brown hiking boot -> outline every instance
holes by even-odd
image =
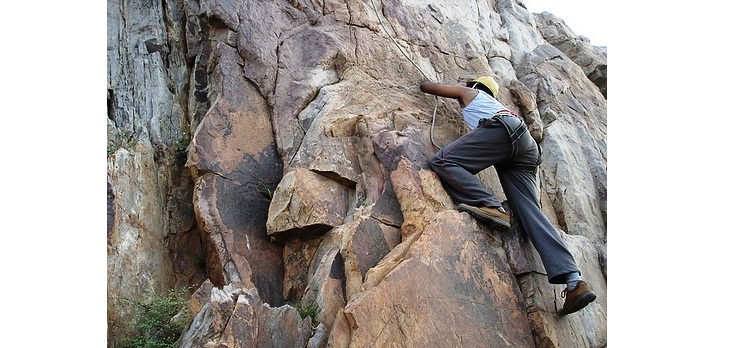
[[[571,291],[564,289],[561,295],[566,298],[562,308],[559,314],[562,315],[567,315],[580,310],[596,299],[596,294],[591,289],[589,285],[585,282],[580,280],[577,284],[576,288]]]
[[[491,223],[498,227],[503,229],[503,231],[507,231],[510,227],[510,214],[501,207],[496,208],[486,207],[475,207],[462,203],[457,206],[458,210],[466,212],[476,218],[486,222]]]

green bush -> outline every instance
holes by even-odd
[[[168,348],[174,346],[183,331],[188,325],[191,319],[185,313],[189,302],[185,298],[186,290],[176,292],[171,290],[166,296],[155,295],[151,296],[146,299],[132,302],[137,311],[135,318],[135,329],[138,333],[133,337],[129,337],[125,343],[125,347],[142,348]]]

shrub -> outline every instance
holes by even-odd
[[[185,314],[189,302],[185,298],[186,289],[179,291],[170,291],[166,296],[154,295],[143,300],[130,302],[136,307],[137,313],[135,317],[135,329],[137,333],[134,337],[129,337],[125,343],[125,347],[154,348],[164,348],[173,347],[183,331],[188,325],[191,319]]]

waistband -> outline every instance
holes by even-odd
[[[517,118],[521,120],[521,119],[519,116],[507,109],[503,109],[493,114],[494,115],[490,118],[498,116],[506,116],[513,117]]]

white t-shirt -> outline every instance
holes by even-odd
[[[464,120],[470,130],[475,129],[479,123],[479,120],[485,118],[489,118],[496,113],[502,110],[509,110],[497,100],[483,91],[479,91],[477,95],[473,100],[473,101],[461,109]]]

